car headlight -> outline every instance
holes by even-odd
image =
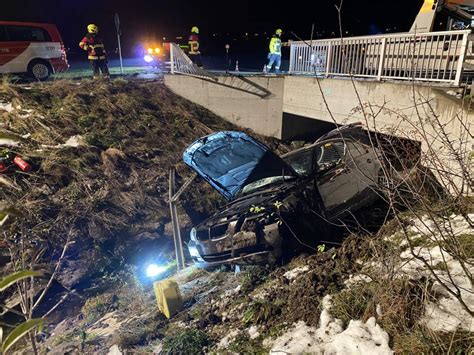
[[[190,239],[195,242],[197,242],[197,232],[195,228],[192,228],[190,232]]]
[[[196,247],[194,246],[189,246],[188,249],[191,257],[201,258],[200,257],[199,253]]]
[[[151,264],[149,265],[148,265],[146,269],[146,273],[147,277],[152,278],[154,278],[165,273],[168,269],[168,267],[163,265]]]
[[[153,61],[153,57],[150,55],[148,54],[144,56],[144,61],[147,63],[151,63]]]

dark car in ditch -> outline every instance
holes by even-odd
[[[183,156],[184,162],[194,170],[229,201],[227,205],[191,230],[190,240],[188,247],[191,256],[196,264],[201,267],[225,264],[252,264],[278,261],[285,255],[308,249],[315,249],[325,235],[328,226],[359,210],[372,204],[379,196],[377,185],[381,170],[379,152],[370,145],[367,133],[356,125],[349,125],[330,132],[312,144],[279,157],[262,143],[243,133],[230,131],[220,132],[201,138],[188,147]]]

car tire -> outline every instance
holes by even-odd
[[[50,67],[49,63],[43,60],[34,60],[29,64],[28,69],[28,75],[32,78],[39,81],[44,81],[48,79],[52,73],[51,67]]]

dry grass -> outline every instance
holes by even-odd
[[[56,81],[47,85],[32,84],[31,90],[15,86],[4,79],[0,88],[0,98],[23,108],[10,113],[0,112],[0,123],[11,132],[31,135],[17,151],[34,166],[31,175],[12,173],[3,176],[12,188],[1,188],[0,199],[4,204],[17,207],[24,217],[22,221],[15,220],[6,227],[7,239],[16,232],[28,233],[30,238],[48,243],[52,253],[73,230],[82,247],[88,239],[100,244],[112,242],[121,250],[125,250],[136,241],[128,231],[138,234],[159,232],[169,220],[166,200],[168,169],[177,164],[183,176],[191,173],[181,162],[181,154],[185,147],[198,137],[215,130],[230,129],[230,125],[209,112],[188,102],[172,93],[159,83],[143,84],[121,80],[111,81],[84,81],[79,83],[65,80]],[[56,147],[76,135],[83,136],[88,145],[79,147]]]

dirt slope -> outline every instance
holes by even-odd
[[[0,90],[0,135],[21,142],[12,151],[23,156],[33,167],[29,174],[14,169],[1,175],[3,183],[0,190],[0,200],[3,206],[14,208],[21,218],[13,218],[3,228],[8,243],[13,243],[15,238],[23,236],[28,242],[46,248],[45,258],[55,260],[67,239],[75,241],[69,248],[65,270],[67,274],[62,277],[63,286],[73,287],[85,280],[86,276],[130,258],[148,241],[152,242],[170,235],[166,224],[170,221],[167,202],[169,168],[176,166],[179,175],[178,184],[192,172],[181,163],[183,149],[197,138],[219,130],[238,129],[210,112],[179,97],[171,92],[160,82],[119,81],[91,81],[73,82],[64,80],[48,84],[19,87],[4,83]],[[193,219],[204,216],[222,201],[206,184],[197,184],[185,197],[187,210]],[[278,141],[260,137],[273,148],[278,148]],[[189,225],[189,217],[182,212],[183,228]]]

